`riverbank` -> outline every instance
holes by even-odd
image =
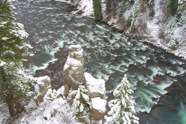
[[[121,4],[125,4],[123,3],[117,3],[118,6],[116,8],[112,6],[109,14],[106,9],[107,2],[104,0],[101,2],[102,8],[103,17],[102,21],[107,23],[110,27],[113,27],[117,29],[124,34],[125,34],[132,37],[140,37],[140,41],[145,42],[152,44],[157,47],[163,49],[169,53],[170,53],[182,58],[182,59],[186,60],[186,33],[185,35],[186,29],[186,22],[185,18],[186,16],[183,11],[183,13],[179,12],[185,4],[185,0],[180,0],[178,3],[177,12],[178,13],[174,15],[170,14],[169,5],[171,5],[170,1],[162,2],[160,0],[156,1],[152,1],[148,3],[142,3],[147,7],[143,11],[139,10],[139,5],[141,6],[142,5],[139,0],[138,0],[132,4],[127,2],[124,9],[121,14]],[[80,12],[81,11],[82,11],[81,15],[88,16],[93,16],[94,12],[92,2],[93,4],[92,0],[65,0],[77,7],[78,11],[74,12],[75,14]],[[135,15],[135,18],[131,17]],[[178,15],[180,16],[178,19]]]

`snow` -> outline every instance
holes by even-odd
[[[164,16],[163,11],[163,7],[162,0],[155,0],[154,3],[155,4],[154,9],[155,13],[155,17],[158,21],[162,21],[162,19]]]
[[[3,37],[2,40],[8,40],[10,38],[6,37]]]
[[[147,25],[148,33],[156,39],[159,39],[159,32],[161,28],[157,23],[157,22],[153,20],[149,21],[151,20],[147,21]]]
[[[89,103],[90,105],[89,101],[90,101],[89,99],[88,92],[85,88],[84,86],[81,86],[77,89],[79,90],[71,91],[73,92],[70,96],[72,97],[69,99],[73,99],[73,103],[72,106],[74,111],[75,109],[75,113],[79,119],[82,118],[88,118],[89,114],[89,107],[88,108],[87,105],[89,106]],[[75,95],[72,95],[73,94]]]
[[[116,99],[112,100],[108,103],[108,105],[110,108],[109,113],[108,111],[108,116],[105,117],[106,121],[106,124],[121,122],[124,122],[126,124],[139,124],[139,118],[135,116],[135,101],[134,101],[132,96],[128,96],[131,95],[133,92],[133,90],[132,90],[129,82],[126,76],[125,74],[121,82],[116,88],[113,92],[113,96],[114,95]]]
[[[92,16],[93,14],[93,1],[91,0],[80,0],[78,3],[77,0],[75,4],[74,2],[75,5],[78,4],[77,9],[78,7],[78,11],[73,12],[74,14],[80,11],[81,11],[84,13],[81,15],[86,16]]]
[[[101,114],[102,113],[106,112],[106,106],[107,100],[103,99],[102,99],[99,97],[94,97],[96,98],[91,98],[91,103],[90,101],[91,105],[90,103],[91,108],[98,110]]]
[[[50,82],[50,77],[48,76],[41,76],[43,77],[38,77],[34,78],[35,82],[36,80],[38,84],[44,84],[46,82]]]
[[[5,62],[0,60],[0,67],[5,65],[6,63]]]
[[[143,23],[147,24],[147,34],[141,34],[145,36],[149,36],[152,38],[142,41],[150,43],[167,51],[168,52],[180,57],[181,57],[186,60],[186,47],[185,40],[184,41],[180,39],[185,39],[185,34],[184,35],[180,35],[184,32],[186,32],[185,30],[185,26],[180,27],[176,26],[178,25],[178,22],[174,23],[176,24],[171,23],[175,26],[173,30],[172,31],[169,29],[165,29],[165,26],[167,26],[169,22],[165,22],[167,17],[165,9],[166,3],[167,5],[166,1],[158,0],[153,0],[155,1],[150,0],[149,3],[149,4],[153,4],[151,3],[154,2],[154,8],[153,8],[155,13],[154,17],[151,19],[147,16],[145,20],[138,20],[137,18],[138,18],[142,15],[138,14],[138,16],[137,13],[139,10],[140,1],[139,0],[135,0],[135,2],[133,6],[126,10],[122,17],[126,20],[128,20],[130,16],[131,17],[137,16],[135,21],[135,26],[138,22],[142,21],[146,21]],[[78,9],[83,11],[84,12],[83,15],[91,15],[89,14],[94,12],[93,11],[92,0],[76,0],[76,4],[78,4]],[[161,39],[161,35],[163,35],[162,33],[166,32],[167,31],[165,30],[170,31],[169,35],[166,34],[168,33],[164,33],[169,37],[177,38],[178,41],[180,41],[179,46],[177,50],[173,50],[169,47],[172,45],[174,45],[174,43],[167,43],[166,44],[165,39]],[[108,24],[117,28],[120,29],[121,27],[118,23],[117,18],[117,14],[116,16],[112,16],[107,22]],[[104,17],[105,18],[106,18],[105,9],[105,0],[102,0],[103,13]],[[184,3],[186,0],[179,0],[178,4],[184,4]],[[148,14],[146,13],[142,13],[143,16]],[[184,18],[186,17],[184,16],[183,16]],[[145,18],[140,18],[143,19]]]
[[[64,86],[63,86],[57,90],[57,96],[56,94],[57,97],[65,95],[64,94]]]
[[[9,114],[8,109],[6,105],[2,103],[0,103],[0,124],[5,124],[7,119],[8,119],[10,115]]]
[[[91,0],[81,0],[79,5],[78,8],[78,9],[83,11],[84,12],[83,15],[88,15],[86,16],[90,15],[88,16],[93,15],[93,1]]]
[[[74,115],[74,111],[69,105],[67,101],[62,96],[58,96],[57,93],[58,92],[62,92],[64,88],[61,88],[60,91],[51,90],[50,88],[45,96],[45,98],[50,98],[48,97],[46,96],[52,96],[50,97],[52,99],[48,100],[50,99],[45,99],[44,102],[40,103],[37,107],[34,101],[31,101],[26,107],[25,105],[27,112],[28,110],[28,114],[24,113],[23,113],[19,116],[20,117],[13,122],[16,124],[79,124]],[[0,122],[1,124],[5,124],[6,123],[1,123],[1,121]],[[1,120],[1,117],[0,119]]]
[[[105,85],[105,81],[102,79],[96,79],[91,75],[89,73],[85,72],[84,75],[85,79],[87,84],[86,83],[87,87],[87,88],[90,94],[90,96],[100,96],[98,95],[104,96],[106,92]]]
[[[71,45],[69,48],[70,51],[66,62],[64,67],[64,71],[70,67],[71,65],[72,67],[72,69],[77,70],[75,69],[82,66],[82,61],[78,60],[82,58],[83,54],[83,50],[80,45]]]
[[[15,24],[17,27],[17,29],[12,31],[12,33],[14,33],[21,38],[24,39],[28,37],[28,33],[24,30],[24,25],[20,23],[15,23]]]
[[[81,61],[79,61],[76,59],[68,57],[68,59],[66,60],[68,60],[65,65],[64,68],[65,71],[68,67],[69,68],[70,65],[72,65],[76,67],[79,67],[77,66],[81,65]]]
[[[178,3],[180,4],[184,4],[182,3],[186,2],[186,0],[179,0]]]

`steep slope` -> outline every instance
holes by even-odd
[[[98,0],[94,1],[90,0],[70,0],[70,2],[75,3],[79,9],[85,11],[84,15],[88,14],[89,15],[94,15],[97,20],[101,20],[101,15],[97,13],[101,13],[103,16],[102,21],[106,22],[110,25],[117,28],[124,33],[131,36],[143,37],[143,41],[149,42],[159,47],[163,48],[176,55],[186,58],[186,20],[186,16],[185,11],[186,1],[184,0],[128,0]],[[97,4],[101,4],[101,10]]]

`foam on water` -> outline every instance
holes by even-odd
[[[56,74],[63,70],[63,66],[66,60],[69,45],[74,44],[79,44],[84,48],[85,70],[91,73],[94,77],[106,80],[107,90],[109,94],[120,82],[124,74],[127,74],[129,80],[135,90],[134,96],[137,103],[137,112],[150,112],[155,105],[159,103],[161,97],[167,94],[167,89],[178,80],[180,75],[186,75],[186,63],[180,59],[164,51],[140,42],[136,40],[114,31],[105,25],[95,23],[94,19],[77,15],[72,15],[70,10],[73,10],[70,5],[62,2],[32,2],[28,3],[15,3],[18,15],[18,21],[24,23],[26,31],[30,34],[28,40],[33,47],[34,48],[30,50],[34,55],[30,57],[28,62],[32,71],[41,70],[46,68],[51,71],[51,79],[55,77],[56,78]],[[60,74],[58,81],[57,79],[52,82],[56,84],[60,82],[62,78]],[[186,78],[182,80],[186,82]]]

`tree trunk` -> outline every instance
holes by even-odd
[[[11,117],[15,116],[16,114],[14,107],[14,106],[11,102],[7,102],[8,110],[9,108],[9,113]]]
[[[3,95],[3,99],[8,107],[11,118],[12,117],[15,115],[14,103],[13,105],[12,100],[12,94],[8,91],[8,93],[4,94],[6,93],[1,94]],[[2,85],[1,83],[2,91],[5,91],[9,90],[8,87],[8,82],[9,84],[7,77],[7,76],[3,68],[4,67],[0,67],[0,72],[2,83],[1,81]]]
[[[93,0],[93,1],[94,15],[96,20],[99,21],[101,21],[103,17],[102,13],[101,0]]]

